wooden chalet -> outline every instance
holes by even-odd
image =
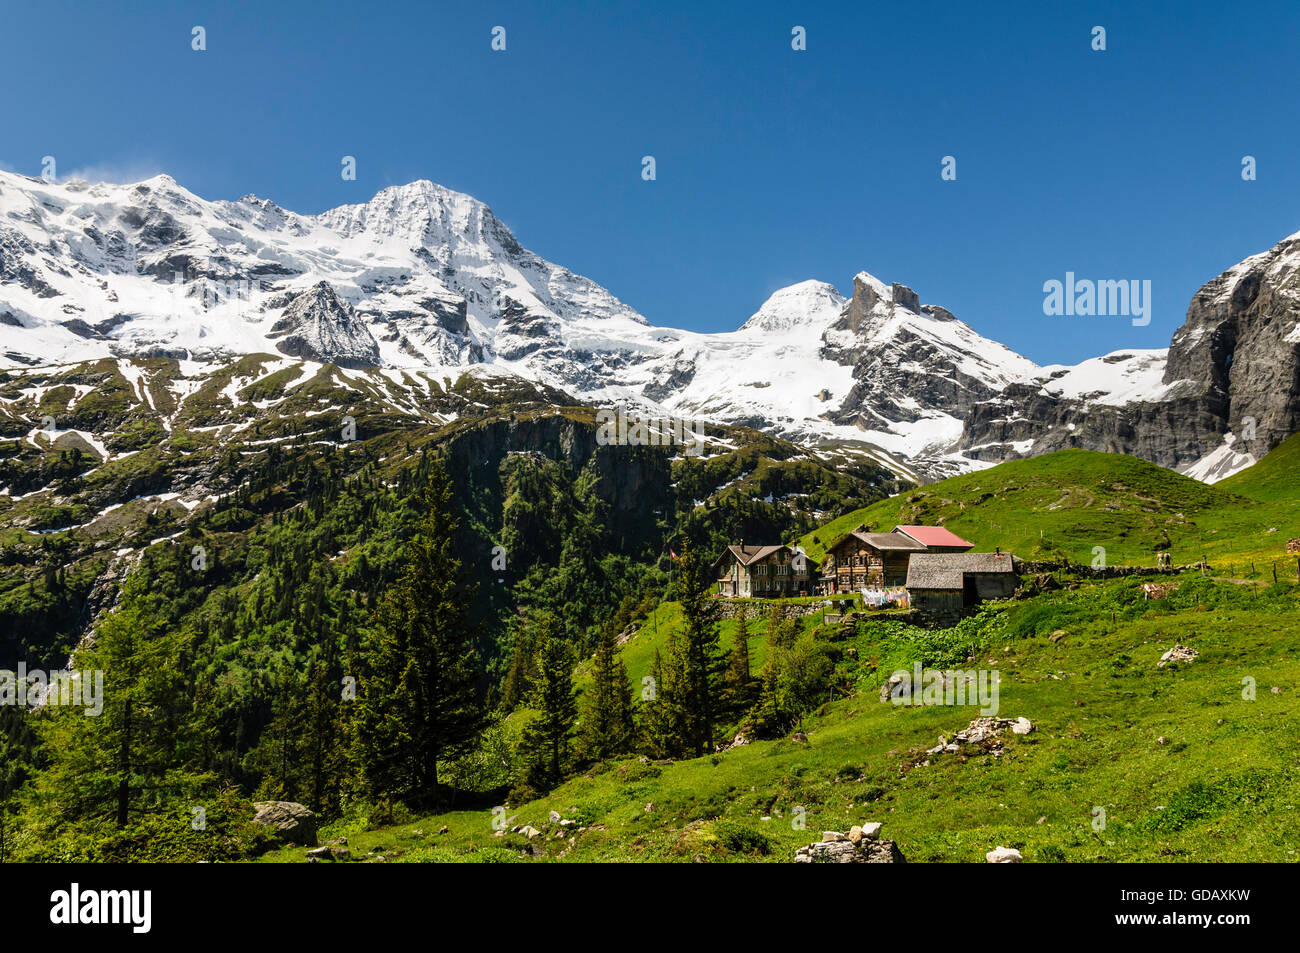
[[[924,545],[901,534],[867,532],[861,528],[846,534],[828,547],[821,569],[820,581],[823,594],[830,595],[840,593],[855,592],[868,587],[884,587],[900,585],[905,581],[909,559],[912,554],[926,551]]]
[[[743,543],[728,547],[714,563],[717,596],[749,598],[774,598],[811,595],[817,566],[800,551],[788,545],[747,546]]]
[[[865,588],[885,588],[905,585],[911,558],[917,553],[961,553],[973,548],[974,544],[941,527],[908,525],[896,527],[891,533],[869,532],[864,526],[849,532],[828,547],[818,582],[820,592],[827,595],[860,591]]]

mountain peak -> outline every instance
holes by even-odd
[[[481,206],[485,205],[470,195],[453,190],[427,179],[417,179],[405,184],[388,186],[378,191],[368,204],[387,201],[439,202],[445,204],[454,204],[461,203]]]
[[[323,362],[332,362],[344,367],[357,368],[377,367],[381,362],[378,345],[349,302],[339,297],[329,283],[322,280],[292,298],[271,330],[270,337],[284,337],[275,345],[280,352],[293,357]]]
[[[877,298],[889,299],[891,295],[890,285],[864,270],[857,273],[854,278],[854,297],[858,297],[869,293]]]
[[[327,211],[317,217],[322,224],[347,236],[361,232],[397,236],[424,244],[442,244],[466,238],[477,241],[487,233],[498,239],[501,244],[513,248],[518,245],[486,204],[470,195],[452,190],[426,179],[420,179],[409,183],[383,188],[366,202],[341,206]]]
[[[819,333],[837,318],[847,301],[832,284],[816,280],[807,280],[776,290],[741,327],[741,331],[760,329],[766,331],[784,330],[796,327],[814,329]]]

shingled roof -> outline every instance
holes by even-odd
[[[715,566],[722,562],[730,552],[742,565],[749,565],[769,556],[782,549],[789,549],[794,554],[799,554],[803,551],[784,544],[758,546],[744,545],[730,545],[714,562]],[[808,560],[810,566],[815,566],[812,560]]]
[[[923,544],[907,536],[897,533],[879,533],[854,530],[841,537],[827,548],[827,552],[833,551],[850,538],[856,538],[866,544],[880,551],[900,551],[917,552],[926,548]]]
[[[961,590],[964,585],[964,574],[969,573],[1015,573],[1015,559],[1010,553],[979,553],[939,554],[919,553],[910,558],[905,586],[909,590],[920,589]]]
[[[778,545],[757,546],[731,545],[726,548],[742,565],[746,565],[766,557],[785,547],[779,543]]]

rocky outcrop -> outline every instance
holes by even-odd
[[[1032,722],[1025,717],[1005,718],[982,716],[971,721],[967,728],[957,731],[950,740],[941,735],[938,739],[938,744],[930,748],[912,762],[913,766],[928,766],[932,759],[944,754],[963,756],[988,755],[1000,758],[1004,750],[1004,735],[1008,728],[1013,735],[1027,735],[1036,730]]]
[[[878,838],[882,824],[868,822],[850,829],[849,834],[833,831],[824,831],[822,840],[797,849],[794,859],[795,863],[905,863],[905,858],[895,842]]]
[[[1173,648],[1165,652],[1157,663],[1157,667],[1163,668],[1170,664],[1189,663],[1193,661],[1198,657],[1199,653],[1196,649],[1176,644]]]
[[[1248,259],[1204,285],[1191,301],[1184,324],[1173,337],[1164,382],[1193,381],[1221,416],[1226,430],[1242,434],[1246,418],[1253,418],[1254,439],[1267,448],[1300,429],[1300,274],[1300,236],[1292,236],[1266,253]]]
[[[517,361],[544,349],[556,350],[562,347],[559,325],[552,316],[535,311],[520,302],[508,298],[503,301],[498,316],[497,336],[494,345],[499,356],[508,360]]]
[[[315,847],[317,843],[317,818],[315,814],[300,803],[283,801],[258,802],[253,805],[256,812],[253,822],[271,828],[282,843],[306,847]]]
[[[824,334],[822,357],[853,368],[854,387],[838,408],[827,415],[832,421],[859,425],[866,429],[881,429],[883,422],[912,422],[937,411],[959,418],[978,402],[995,397],[1002,387],[1035,368],[1031,362],[974,332],[945,309],[921,304],[916,292],[898,283],[888,287],[864,272],[854,278],[854,293],[838,320]]]
[[[1191,467],[1224,439],[1223,419],[1217,404],[1185,383],[1171,389],[1161,401],[1140,401],[1116,405],[1053,394],[1037,381],[1009,385],[999,396],[970,407],[964,419],[960,449],[969,458],[994,462],[1068,449],[1084,449],[1130,454],[1173,469]]]
[[[359,321],[351,304],[339,297],[327,282],[321,281],[308,290],[293,297],[277,322],[273,325],[269,336],[282,338],[275,344],[279,351],[289,356],[357,369],[379,366],[379,346],[367,328]]]
[[[115,556],[109,560],[104,570],[95,580],[86,598],[82,611],[80,633],[77,640],[78,647],[88,644],[93,637],[93,631],[100,618],[114,608],[120,599],[121,589],[129,572],[133,570],[140,559],[141,553],[135,552],[127,555]]]
[[[647,453],[638,447],[599,444],[594,426],[557,415],[549,415],[535,418],[522,416],[515,420],[495,419],[455,436],[448,444],[448,466],[459,487],[475,486],[483,479],[482,474],[498,475],[506,457],[532,454],[532,465],[544,468],[556,461],[575,473],[587,468],[599,477],[596,492],[611,516],[624,529],[617,551],[632,552],[655,537],[656,510],[666,511],[672,506],[671,465],[665,454],[659,452]],[[470,511],[478,502],[467,495],[464,501]]]
[[[1075,448],[1132,454],[1202,479],[1217,480],[1253,462],[1300,427],[1300,236],[1293,235],[1267,252],[1247,259],[1203,285],[1188,306],[1185,322],[1174,335],[1167,353],[1147,351],[1119,352],[1070,368],[1051,369],[1009,386],[995,397],[972,406],[964,419],[960,447],[968,457],[991,461]]]
[[[1010,718],[980,717],[972,721],[968,727],[955,733],[951,741],[940,737],[939,744],[927,751],[927,755],[934,756],[943,753],[957,754],[962,752],[963,748],[970,746],[984,752],[1000,754],[1002,747],[1000,737],[1008,728],[1014,735],[1028,735],[1034,730],[1034,726],[1030,720],[1024,717]]]

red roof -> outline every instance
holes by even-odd
[[[961,547],[972,548],[974,544],[960,537],[943,527],[915,525],[904,525],[895,527],[894,532],[902,533],[926,546],[945,547]]]

